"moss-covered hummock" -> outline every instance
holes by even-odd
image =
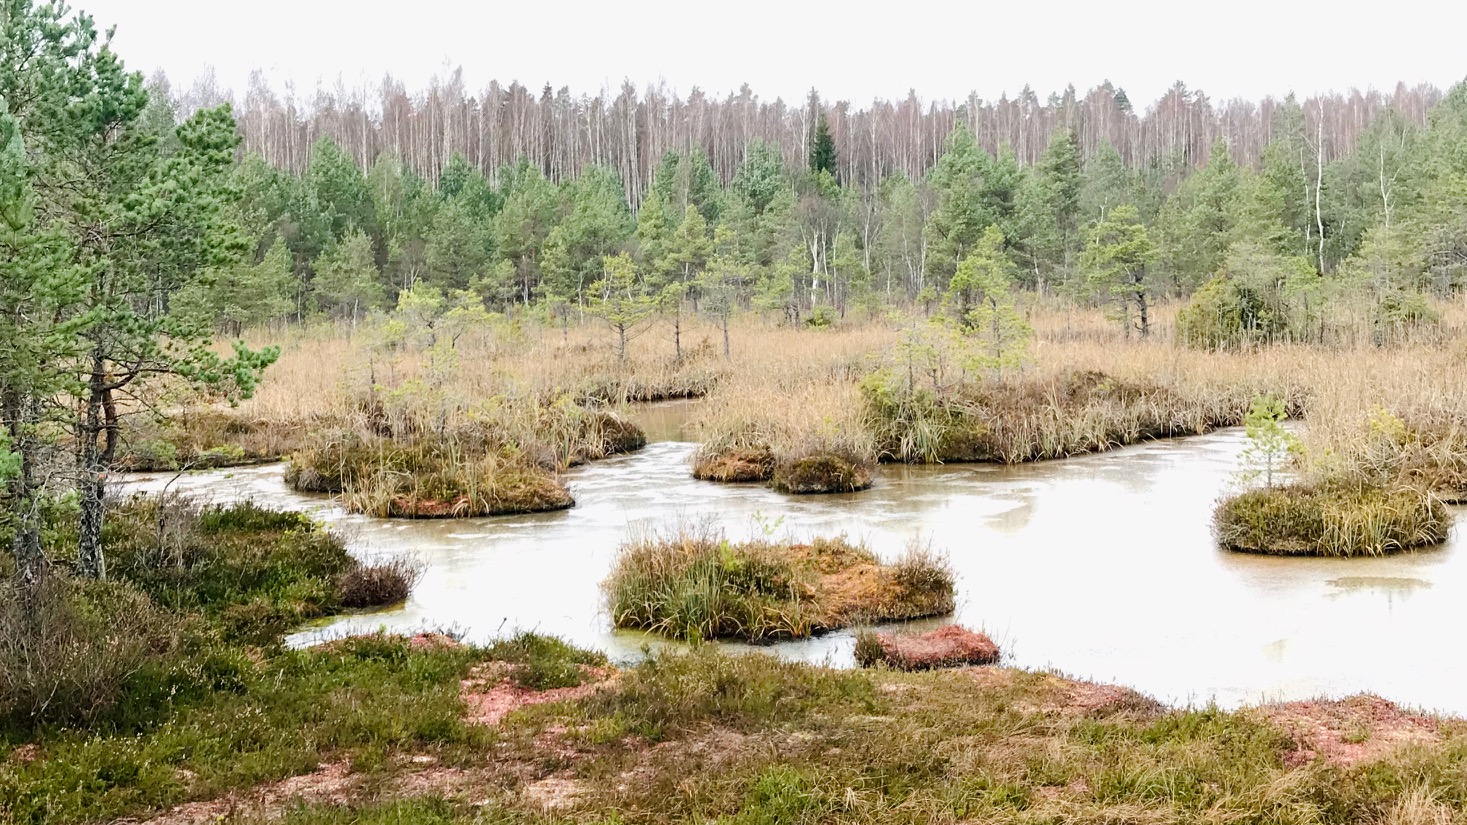
[[[862,458],[849,453],[837,451],[817,451],[777,461],[771,479],[771,485],[777,491],[789,494],[815,494],[856,492],[867,489],[872,485],[873,477],[871,468]]]
[[[925,633],[879,633],[869,630],[858,633],[855,648],[855,656],[858,666],[869,667],[883,665],[897,669],[911,671],[974,665],[992,665],[1000,659],[1000,649],[986,634],[969,630],[958,625],[947,625]]]
[[[871,551],[840,538],[813,540],[809,545],[759,540],[735,544],[708,530],[684,529],[666,536],[633,541],[624,545],[604,586],[615,626],[648,630],[675,638],[737,638],[755,640],[799,637],[860,623],[910,619],[948,614],[954,607],[954,579],[945,562],[917,549],[891,565],[883,564]]]
[[[1378,556],[1439,544],[1448,537],[1452,513],[1437,495],[1411,486],[1363,487],[1341,484],[1321,483],[1285,485],[1249,491],[1220,502],[1214,514],[1214,530],[1221,545],[1232,551],[1278,555],[1347,556]]]
[[[575,501],[553,470],[516,447],[458,439],[364,437],[353,430],[323,435],[293,456],[285,481],[299,491],[340,494],[347,509],[380,517],[417,518],[471,517],[552,511],[572,507]]]
[[[773,452],[766,447],[732,447],[725,449],[710,449],[706,447],[699,450],[694,458],[692,473],[695,479],[728,483],[765,482],[772,478],[775,467]]]

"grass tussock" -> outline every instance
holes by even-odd
[[[1299,483],[1244,492],[1221,502],[1214,513],[1214,530],[1222,546],[1233,551],[1278,555],[1342,556],[1378,556],[1430,546],[1446,541],[1453,515],[1440,498],[1430,492],[1412,486],[1356,487],[1335,483]]]
[[[882,564],[873,552],[842,539],[815,539],[807,545],[765,540],[734,543],[710,527],[681,526],[665,533],[632,539],[622,546],[604,587],[615,626],[646,630],[674,638],[766,640],[801,637],[857,623],[911,619],[950,613],[954,606],[954,579],[944,560],[916,547],[894,564]]]
[[[296,490],[337,494],[349,510],[383,517],[410,518],[472,517],[560,510],[573,506],[575,500],[560,481],[554,467],[519,448],[473,437],[453,436],[437,439],[425,436],[407,440],[362,435],[355,431],[321,433],[293,456],[285,480]]]
[[[730,446],[719,449],[705,445],[694,454],[692,472],[695,479],[728,483],[766,482],[773,477],[775,469],[775,458],[771,450],[764,446]]]
[[[882,454],[898,461],[989,462],[1015,463],[1063,458],[1159,438],[1198,434],[1241,423],[1249,408],[1251,385],[1183,388],[1149,379],[1120,378],[1095,369],[1048,374],[1039,372],[974,381],[944,391],[908,384],[892,373],[879,373],[862,383],[863,399]],[[1303,401],[1296,392],[1290,406],[1297,412]]]

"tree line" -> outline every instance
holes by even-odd
[[[246,150],[231,171],[238,221],[255,243],[250,260],[205,289],[182,290],[178,302],[212,313],[219,328],[229,330],[323,313],[354,323],[371,311],[394,306],[400,293],[420,285],[494,311],[527,306],[561,319],[592,310],[614,280],[648,303],[778,310],[794,321],[847,312],[851,307],[918,302],[929,307],[948,293],[959,267],[993,229],[1014,288],[1067,293],[1084,300],[1190,295],[1222,272],[1230,254],[1244,248],[1257,253],[1247,266],[1332,276],[1361,255],[1395,255],[1408,273],[1390,275],[1417,293],[1459,286],[1461,227],[1450,201],[1463,92],[1459,85],[1423,115],[1383,108],[1353,137],[1354,151],[1331,156],[1323,125],[1301,104],[1287,101],[1271,113],[1272,130],[1253,164],[1239,163],[1232,143],[1219,138],[1196,166],[1176,156],[1135,166],[1106,139],[1088,154],[1076,130],[1056,130],[1030,163],[1008,144],[993,150],[962,120],[944,134],[933,165],[918,178],[897,171],[871,183],[851,179],[832,119],[816,111],[796,163],[784,146],[756,139],[742,146],[740,159],[725,176],[703,148],[662,153],[638,202],[615,167],[591,163],[557,182],[534,158],[520,157],[489,174],[462,154],[452,154],[432,180],[395,152],[378,153],[364,170],[354,153],[329,136],[316,139],[299,174]],[[1096,287],[1095,271],[1114,267],[1090,246],[1131,233],[1116,221],[1141,227],[1153,252],[1118,278],[1137,282],[1125,288]],[[159,94],[160,126],[166,128],[168,110]]]
[[[257,77],[239,101],[206,78],[178,95],[186,109],[236,102],[245,147],[280,168],[303,173],[316,140],[331,136],[365,169],[381,154],[389,153],[432,182],[457,154],[496,182],[499,170],[524,158],[556,183],[575,176],[589,164],[609,168],[623,180],[630,202],[640,204],[665,153],[702,151],[722,182],[732,178],[751,141],[778,145],[787,164],[803,163],[816,120],[826,117],[840,159],[834,174],[844,183],[873,187],[898,172],[913,181],[926,175],[942,154],[947,134],[963,123],[990,154],[1009,146],[1023,165],[1037,163],[1056,132],[1073,132],[1086,159],[1108,142],[1132,169],[1160,163],[1201,166],[1217,140],[1226,139],[1239,165],[1257,165],[1278,121],[1300,110],[1326,161],[1355,152],[1362,133],[1387,110],[1419,126],[1442,93],[1431,85],[1293,99],[1216,101],[1179,81],[1151,106],[1135,105],[1126,92],[1107,81],[1082,94],[1072,86],[1043,98],[1028,86],[1013,98],[924,101],[915,90],[901,100],[877,100],[864,107],[845,101],[827,101],[813,90],[805,101],[763,100],[748,86],[719,99],[696,88],[683,97],[661,85],[640,89],[629,83],[594,95],[575,95],[571,89],[492,83],[475,95],[458,72],[415,94],[388,76],[377,89],[318,89],[304,96],[280,95]]]

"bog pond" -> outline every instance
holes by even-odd
[[[130,490],[176,491],[217,503],[249,498],[263,505],[304,510],[345,532],[359,556],[411,553],[425,564],[424,576],[407,603],[388,610],[345,616],[297,632],[291,642],[302,644],[351,632],[451,627],[478,641],[517,629],[533,629],[606,651],[615,660],[634,660],[653,637],[611,629],[599,588],[620,542],[632,531],[688,519],[714,518],[734,539],[770,531],[799,538],[844,533],[890,558],[916,539],[948,554],[957,576],[959,606],[953,621],[986,631],[1004,648],[1007,664],[1130,686],[1168,703],[1244,704],[1371,692],[1410,706],[1467,716],[1467,649],[1451,641],[1467,610],[1467,540],[1460,525],[1446,545],[1428,551],[1379,559],[1281,559],[1230,554],[1216,548],[1210,533],[1210,510],[1231,481],[1245,437],[1239,429],[1015,468],[987,465],[882,466],[872,490],[852,495],[788,497],[759,486],[723,485],[691,479],[687,462],[696,445],[680,440],[681,407],[644,410],[643,421],[652,442],[644,451],[573,469],[566,479],[579,504],[569,511],[525,516],[443,521],[392,521],[347,514],[328,499],[292,493],[283,482],[283,465],[128,479]],[[854,635],[844,632],[763,648],[789,658],[851,666]]]

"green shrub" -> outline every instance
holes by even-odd
[[[231,639],[269,644],[292,627],[337,608],[337,579],[357,565],[339,538],[300,513],[269,510],[250,503],[202,507],[180,498],[135,497],[111,508],[103,534],[110,574],[138,586],[164,608],[177,612],[198,611],[218,624]]]
[[[1446,539],[1451,523],[1451,512],[1435,494],[1411,487],[1359,487],[1341,484],[1322,483],[1285,485],[1249,491],[1222,501],[1214,513],[1214,529],[1221,546],[1234,551],[1279,555],[1376,556],[1438,544]]]

